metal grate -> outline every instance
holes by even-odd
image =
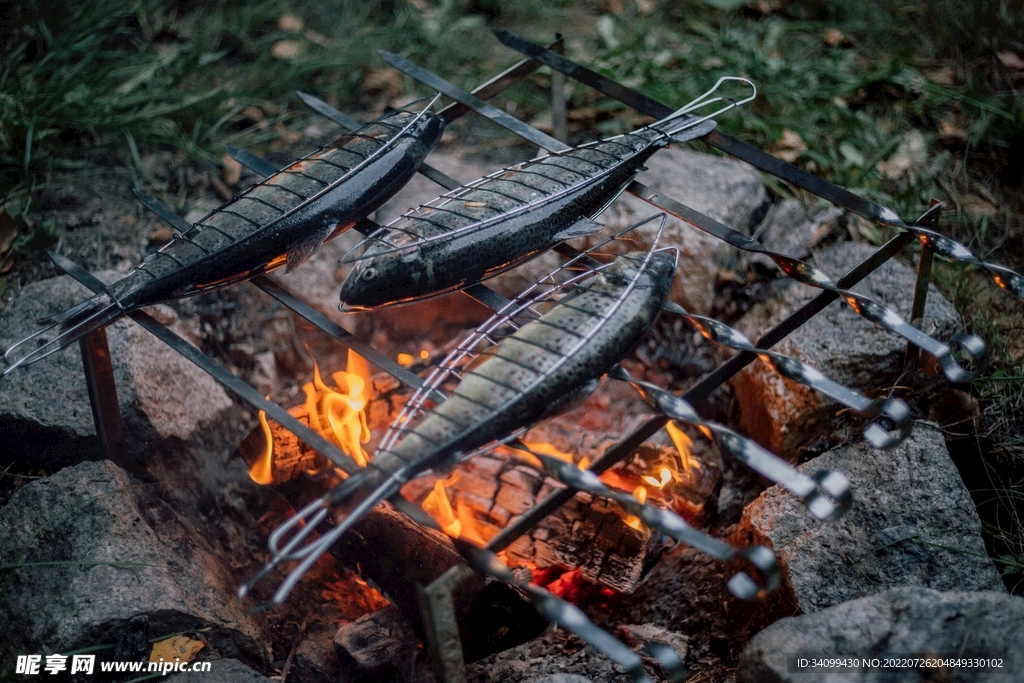
[[[937,202],[912,224],[905,224],[891,209],[881,206],[788,164],[728,135],[713,130],[699,140],[782,180],[874,222],[899,229],[900,233],[834,282],[807,264],[766,252],[759,242],[633,180],[626,190],[656,207],[738,248],[768,254],[789,276],[822,289],[820,294],[751,344],[735,347],[741,351],[678,398],[696,406],[735,374],[838,298],[851,299],[850,288],[917,239],[922,244],[910,323],[886,325],[908,339],[907,364],[917,361],[917,344],[937,356],[952,381],[968,378],[947,347],[928,346],[932,341],[919,332],[934,253],[983,268],[1000,285],[1024,297],[1024,278],[1002,267],[978,262],[964,247],[935,232],[941,208]],[[457,101],[438,114],[448,123],[471,109],[532,142],[555,152],[566,149],[565,143],[542,133],[484,102],[545,64],[552,69],[554,129],[565,138],[563,74],[622,102],[641,113],[661,119],[674,110],[559,55],[561,37],[547,48],[497,30],[498,39],[528,57],[475,89],[470,95],[401,57],[384,53],[385,61]],[[146,313],[135,310],[130,317],[195,364],[257,411],[261,410],[347,473],[360,468],[342,451]],[[106,456],[117,462],[123,459],[124,436],[105,331],[103,327],[82,340],[81,349],[98,436]],[[455,568],[425,590],[424,619],[438,676],[449,683],[464,680],[461,652],[437,644],[458,637],[450,600],[443,598],[466,572]],[[429,390],[421,379],[266,277],[260,276],[250,282],[342,345],[353,350],[410,388]],[[493,537],[484,549],[493,553],[503,550],[574,495],[568,487],[551,494]],[[670,419],[660,414],[646,421],[596,460],[589,469],[597,475],[628,457]],[[101,283],[69,259],[50,253],[55,265],[95,292],[104,291]],[[299,94],[305,102],[346,129],[357,127],[358,123],[313,97]],[[479,283],[464,292],[497,311],[508,303],[506,299]],[[255,171],[277,171],[248,151],[232,149],[231,154]],[[426,163],[419,171],[449,191],[462,185]],[[177,228],[191,228],[152,197],[139,198]],[[979,357],[984,349],[968,338],[962,342],[968,353]],[[416,520],[423,520],[423,512],[411,505],[398,507]],[[367,234],[377,228],[366,220],[356,228]],[[576,254],[563,244],[555,250],[571,258]]]

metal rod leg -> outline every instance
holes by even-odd
[[[111,357],[105,328],[101,328],[81,338],[80,343],[86,381],[98,438],[104,456],[119,465],[125,465],[125,435],[114,377]]]
[[[914,328],[921,329],[926,305],[934,255],[934,248],[927,244],[923,244],[920,254],[914,292],[914,298],[909,322]],[[907,383],[911,383],[913,374],[916,369],[920,353],[920,348],[908,342],[905,354],[904,373]],[[941,209],[938,209],[932,213],[928,214],[924,227],[934,230],[937,226]],[[933,198],[931,207],[942,204]]]
[[[432,663],[436,678],[443,683],[465,683],[464,658],[452,593],[459,584],[474,573],[466,564],[460,564],[449,569],[426,588],[419,587],[420,607]]]

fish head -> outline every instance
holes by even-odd
[[[418,258],[419,246],[408,246],[403,248],[371,249],[354,263],[342,284],[340,295],[342,307],[349,310],[367,310],[404,302],[424,296],[432,291],[430,285],[432,280],[426,270],[422,259]]]
[[[413,137],[421,142],[426,150],[431,150],[440,140],[444,131],[445,123],[443,119],[431,113],[427,112],[418,119],[411,127],[409,132]]]

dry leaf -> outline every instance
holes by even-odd
[[[300,45],[298,41],[292,40],[282,40],[274,43],[271,49],[271,54],[280,59],[288,61],[295,59],[299,52]]]
[[[753,9],[765,16],[773,15],[783,9],[784,5],[783,0],[772,0],[768,1],[762,0],[753,4]]]
[[[939,85],[946,86],[952,86],[955,82],[955,72],[952,66],[948,66],[925,72],[925,76],[931,81]]]
[[[10,249],[19,232],[18,225],[14,218],[5,211],[0,211],[0,256],[6,254]]]
[[[300,17],[290,14],[285,14],[278,19],[278,28],[284,31],[295,33],[298,33],[302,31],[304,27],[304,22]]]
[[[173,661],[177,659],[186,662],[191,661],[199,651],[205,647],[205,643],[200,640],[195,640],[182,635],[178,635],[155,643],[151,651],[149,661],[153,662],[164,661]]]
[[[148,240],[150,244],[161,245],[171,241],[175,235],[173,231],[170,227],[162,226],[150,233]]]
[[[921,131],[913,130],[905,134],[894,154],[887,161],[879,162],[876,166],[877,171],[885,177],[893,180],[901,178],[917,168],[924,166],[927,162],[927,152],[925,139]]]
[[[305,38],[311,42],[321,46],[322,47],[331,47],[332,44],[330,40],[324,35],[312,30],[308,30],[303,34]]]
[[[233,198],[233,194],[226,184],[217,176],[212,176],[210,180],[215,192],[223,201],[227,202]]]
[[[395,98],[401,94],[403,87],[403,77],[396,69],[369,69],[366,73],[363,84],[363,89],[366,94],[371,97],[375,97],[383,94],[389,99]]]
[[[643,16],[650,16],[656,10],[660,0],[638,0],[636,1],[638,12]]]
[[[222,167],[222,178],[227,185],[235,185],[240,181],[242,170],[242,165],[228,154],[224,154],[221,159]]]
[[[801,154],[807,150],[807,145],[800,135],[796,132],[789,129],[784,129],[779,140],[768,148],[767,151],[774,156],[789,163],[794,162]]]
[[[841,30],[834,28],[828,28],[825,32],[823,39],[826,44],[832,47],[850,44],[850,40]]]
[[[997,58],[1004,67],[1015,70],[1024,70],[1024,58],[1014,52],[1006,51],[997,52]]]
[[[968,136],[966,130],[960,126],[954,117],[950,115],[943,119],[938,126],[938,132],[941,139],[949,141],[958,141],[963,143],[967,142]]]
[[[965,212],[975,217],[984,217],[993,218],[997,215],[998,209],[993,203],[981,197],[972,194],[962,199],[961,205]]]

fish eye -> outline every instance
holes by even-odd
[[[371,267],[364,270],[361,276],[363,280],[368,280],[366,281],[373,280],[376,276],[376,268]]]

